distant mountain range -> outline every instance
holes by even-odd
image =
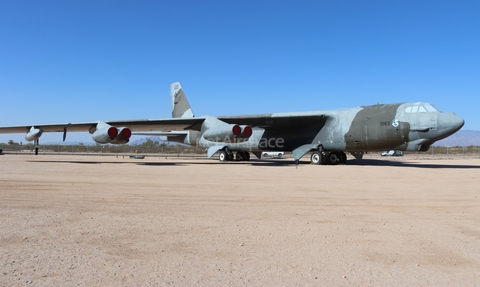
[[[461,130],[447,138],[442,140],[435,143],[434,146],[480,146],[480,131],[472,130]]]

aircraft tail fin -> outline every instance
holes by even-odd
[[[185,118],[194,117],[194,114],[179,82],[175,82],[170,85],[170,93],[172,104],[172,117],[175,118]]]

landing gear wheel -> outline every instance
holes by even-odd
[[[337,153],[334,152],[330,153],[327,157],[327,163],[331,165],[335,165],[339,163],[339,157]]]
[[[236,153],[235,158],[236,161],[249,161],[250,159],[250,154],[248,152],[244,152],[240,151]]]
[[[38,155],[38,151],[39,151],[38,147],[39,143],[39,139],[38,139],[36,140],[35,141],[35,155]]]
[[[237,161],[241,161],[245,160],[244,157],[243,153],[241,152],[237,152],[235,156],[235,160]]]
[[[311,154],[311,163],[315,165],[319,165],[324,163],[324,156],[321,152],[317,151],[316,151]]]
[[[221,151],[219,155],[219,160],[223,162],[227,161],[228,159],[228,155],[225,151]]]
[[[247,152],[241,152],[242,160],[243,161],[249,161],[250,159],[250,154]]]
[[[345,164],[347,160],[347,157],[345,153],[344,152],[340,152],[338,153],[339,159],[339,164]]]

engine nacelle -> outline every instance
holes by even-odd
[[[207,130],[203,134],[203,138],[209,141],[216,142],[235,142],[243,140],[247,140],[252,134],[252,128],[249,126],[242,126],[234,124],[227,124],[224,125],[213,127]]]
[[[121,128],[118,128],[118,133],[117,137],[114,137],[116,138],[109,143],[116,144],[125,144],[129,142],[129,138],[131,137],[132,133],[130,129],[125,127]]]
[[[253,131],[251,127],[249,126],[247,126],[243,125],[242,127],[241,125],[242,133],[241,132],[240,137],[244,138],[248,138],[252,135]]]
[[[25,139],[28,141],[34,141],[39,139],[43,133],[43,131],[41,129],[33,127],[31,127],[30,131],[26,134]]]
[[[125,127],[118,128],[101,121],[99,121],[96,126],[92,127],[89,131],[92,135],[92,139],[96,142],[102,144],[125,144],[129,142],[129,138],[131,137],[132,133],[130,129]]]
[[[98,129],[93,133],[92,138],[95,142],[102,144],[108,144],[106,143],[115,144],[124,144],[128,143],[132,133],[130,129],[125,127],[121,128],[118,128],[107,125],[100,129]]]
[[[93,133],[92,138],[95,142],[102,144],[106,144],[111,142],[112,141],[118,136],[118,132],[117,128],[110,126],[109,127],[105,127],[100,129],[98,129]]]

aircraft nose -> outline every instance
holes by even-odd
[[[464,119],[458,116],[454,113],[444,113],[439,117],[438,122],[439,129],[445,131],[446,134],[450,135],[456,132],[462,128],[464,124]]]

